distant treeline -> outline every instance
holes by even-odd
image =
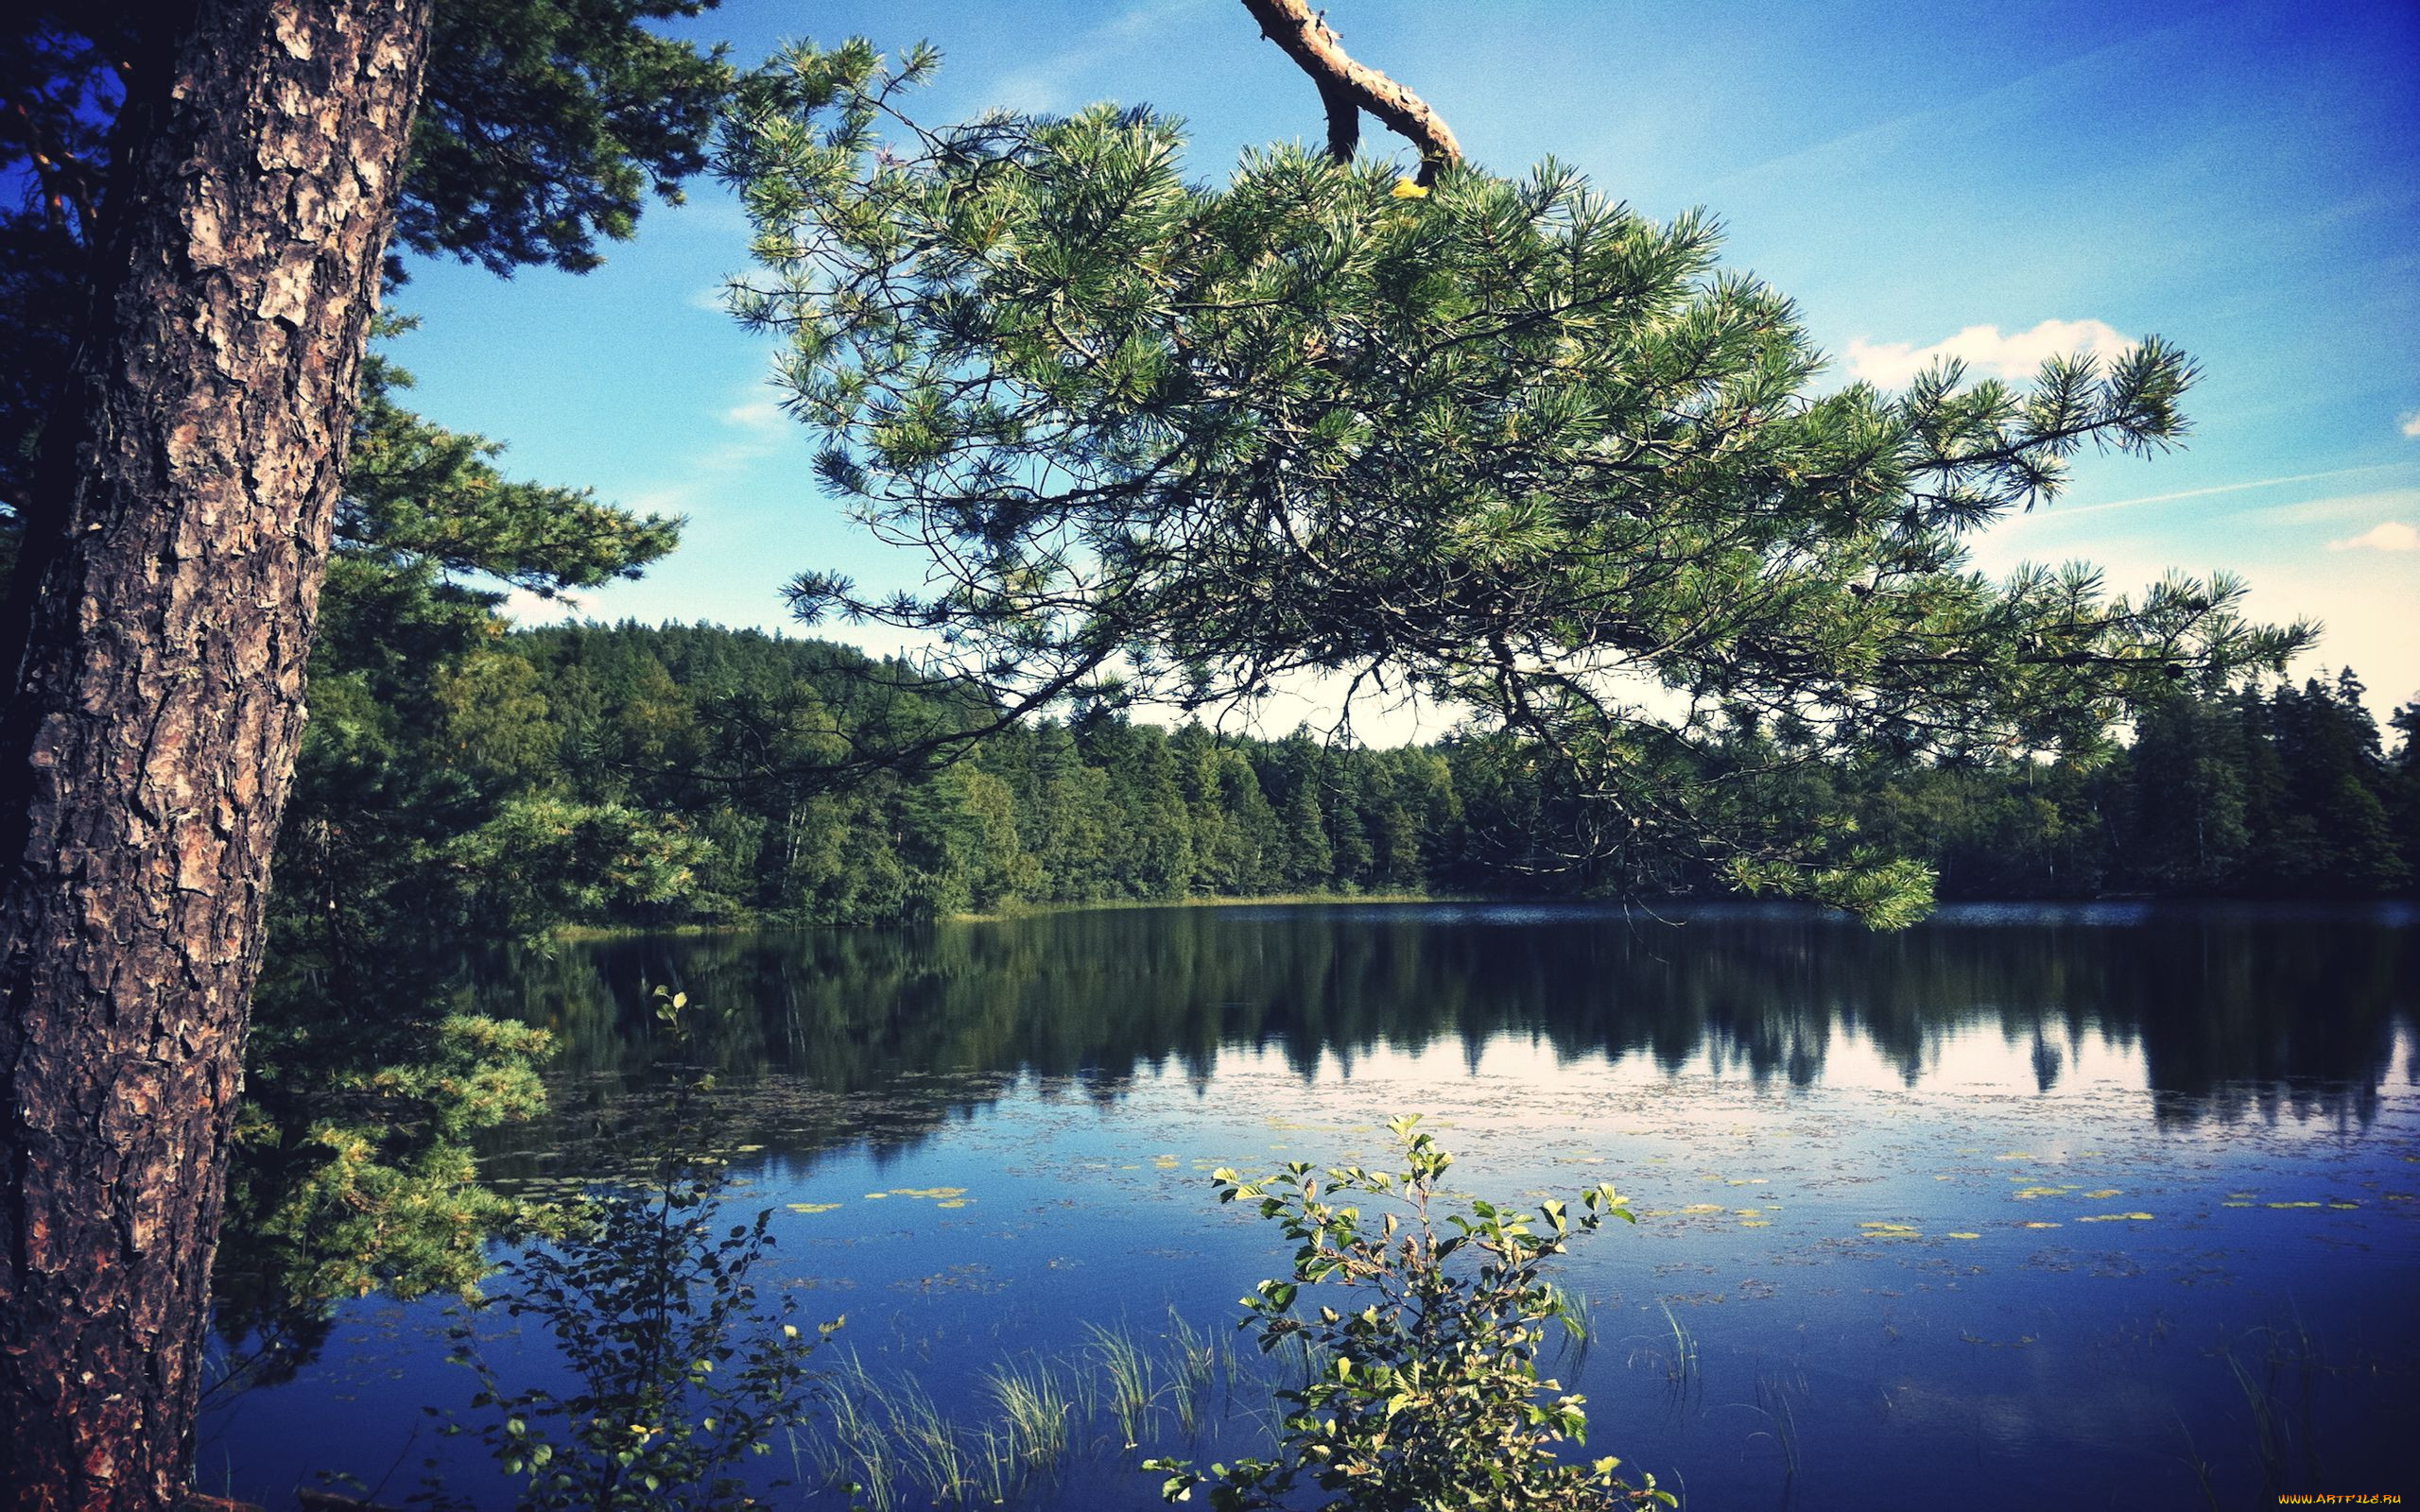
[[[1333,745],[1305,731],[1270,741],[1100,716],[1019,725],[979,742],[965,758],[910,778],[877,769],[834,778],[857,748],[976,716],[888,685],[907,675],[835,644],[709,627],[567,626],[504,634],[388,698],[337,678],[314,690],[319,730],[281,883],[294,923],[331,931],[412,922],[478,933],[570,918],[602,925],[718,921],[880,922],[1026,904],[1324,892],[1579,892],[1643,882],[1661,891],[1712,885],[1682,866],[1641,880],[1560,865],[1556,838],[1576,829],[1498,742],[1455,739],[1393,750]],[[2096,766],[2031,764],[1854,773],[1814,765],[1805,780],[1851,790],[1870,838],[1932,864],[1945,898],[2081,897],[2111,892],[2361,897],[2408,890],[2420,868],[2420,776],[2410,739],[2420,707],[2397,714],[2403,743],[2389,755],[2349,674],[2329,684],[2176,699],[2144,714],[2133,746]]]
[[[2113,892],[2183,896],[2356,898],[2411,892],[2420,862],[2420,703],[2404,705],[2392,718],[2397,747],[2388,754],[2359,681],[2349,670],[2333,679],[2218,696],[2182,696],[2142,713],[2130,746],[2098,767],[2031,765],[1986,770],[1926,769],[1897,773],[1873,785],[1863,807],[1873,837],[1927,860],[1938,870],[1943,897],[2085,897]]]

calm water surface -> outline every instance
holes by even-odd
[[[1705,1507],[2275,1505],[2275,1489],[2420,1492],[2420,920],[2412,914],[2113,906],[1958,909],[1895,937],[1795,910],[1725,907],[1666,918],[1579,907],[1375,905],[1107,911],[895,934],[847,931],[621,941],[529,959],[481,990],[485,1010],[552,1025],[564,1039],[554,1113],[490,1155],[491,1177],[548,1190],[611,1170],[662,1077],[666,1047],[646,1002],[659,982],[687,992],[699,1022],[681,1057],[715,1068],[717,1139],[736,1155],[740,1207],[776,1209],[774,1265],[876,1380],[915,1380],[944,1410],[979,1414],[981,1373],[1001,1362],[1080,1350],[1088,1322],[1156,1338],[1171,1310],[1220,1335],[1253,1280],[1283,1273],[1287,1249],[1264,1225],[1211,1200],[1211,1168],[1386,1159],[1385,1119],[1416,1111],[1440,1129],[1471,1193],[1537,1198],[1612,1179],[1642,1220],[1583,1243],[1560,1276],[1589,1305],[1591,1342],[1559,1360],[1558,1375],[1591,1398],[1592,1441]],[[467,1383],[440,1361],[442,1306],[353,1307],[315,1366],[211,1415],[204,1481],[268,1501],[320,1470],[349,1470],[398,1501],[432,1452],[456,1490],[510,1504],[473,1462],[412,1431],[423,1404],[458,1404]],[[1031,1504],[1155,1506],[1154,1480],[1125,1468],[1145,1452],[1189,1451],[1171,1410],[1134,1452],[1100,1441]],[[1199,1451],[1250,1453],[1256,1435],[1243,1389]]]

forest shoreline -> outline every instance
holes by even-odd
[[[1526,895],[1439,893],[1396,890],[1351,893],[1331,890],[1259,895],[1212,896],[1179,899],[1099,899],[1017,902],[986,910],[955,912],[937,919],[859,923],[778,920],[689,921],[665,924],[561,925],[545,936],[550,943],[577,943],[649,936],[700,936],[799,929],[908,929],[935,922],[962,923],[998,922],[1063,914],[1141,909],[1157,910],[1240,906],[1423,903],[1475,904],[1513,903],[1538,901]]]
[[[1621,906],[1654,918],[1662,911],[1718,904],[1766,904],[1796,901],[1685,894],[1627,900],[1562,894],[1311,891],[1280,894],[1166,899],[1105,899],[1020,902],[986,911],[959,912],[939,919],[870,923],[765,919],[650,924],[563,924],[545,936],[547,944],[578,944],[650,937],[699,937],[804,930],[891,930],[928,927],[934,923],[992,923],[1073,914],[1143,910],[1156,911],[1260,906],[1402,905],[1418,904],[1508,906],[1552,904]],[[2223,892],[2184,893],[2114,891],[2092,895],[1958,896],[1940,898],[1925,923],[1945,911],[1972,907],[2014,908],[2118,905],[2277,907],[2357,915],[2397,904],[2420,908],[2420,901],[2393,897],[2269,896]],[[1808,904],[1822,912],[1850,919],[1844,911]]]

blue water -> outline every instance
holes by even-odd
[[[1456,1155],[1461,1190],[1531,1200],[1610,1179],[1640,1215],[1583,1242],[1558,1275],[1590,1311],[1592,1338],[1555,1366],[1590,1401],[1590,1443],[1706,1507],[2274,1505],[2276,1490],[2413,1491],[2420,1349],[2420,928],[2411,913],[2106,907],[1958,910],[1891,938],[1793,909],[1703,909],[1668,919],[1585,907],[1372,906],[1133,910],[948,927],[915,936],[843,932],[619,942],[526,963],[488,983],[487,1006],[550,1023],[566,1038],[554,1119],[494,1148],[486,1169],[500,1183],[576,1183],[609,1172],[670,1058],[716,1068],[716,1137],[733,1160],[735,1210],[773,1209],[774,1271],[874,1379],[916,1382],[947,1414],[982,1418],[981,1374],[1005,1360],[1080,1356],[1088,1322],[1156,1340],[1171,1311],[1223,1337],[1254,1280],[1284,1273],[1288,1246],[1265,1224],[1211,1199],[1210,1169],[1386,1160],[1385,1120],[1416,1111]],[[349,1305],[323,1352],[290,1383],[251,1392],[210,1416],[200,1456],[204,1485],[269,1502],[332,1469],[401,1501],[431,1454],[450,1488],[490,1506],[510,1501],[467,1445],[432,1436],[420,1409],[462,1405],[469,1379],[441,1362],[444,1303]],[[1100,1421],[1032,1504],[1158,1505],[1143,1455],[1193,1452],[1166,1403],[1131,1451]],[[1249,1382],[1195,1446],[1204,1457],[1256,1448]],[[668,1048],[645,1004],[655,982],[687,991],[700,1020],[689,1041]],[[542,1376],[547,1353],[490,1314],[489,1358]]]

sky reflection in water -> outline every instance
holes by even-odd
[[[1642,1222],[1589,1241],[1562,1275],[1592,1305],[1594,1342],[1560,1374],[1592,1398],[1592,1452],[1619,1453],[1707,1506],[1928,1505],[1948,1489],[1971,1509],[2073,1499],[2148,1506],[2272,1502],[2267,1487],[2409,1491],[2420,1272],[2420,1064],[2413,914],[2135,907],[1964,909],[1893,937],[1790,909],[1697,909],[1670,921],[1584,907],[1376,906],[1125,910],[934,929],[622,941],[521,961],[481,989],[486,1009],[554,1024],[566,1038],[555,1116],[489,1160],[498,1179],[569,1183],[612,1166],[666,1049],[645,998],[668,982],[703,1009],[683,1056],[717,1069],[723,1142],[742,1148],[740,1206],[777,1208],[777,1265],[826,1313],[850,1314],[842,1339],[877,1374],[912,1370],[943,1405],[971,1401],[980,1371],[1004,1356],[1073,1349],[1081,1321],[1158,1330],[1170,1305],[1209,1327],[1286,1252],[1258,1224],[1210,1202],[1210,1168],[1384,1159],[1383,1120],[1416,1110],[1440,1126],[1469,1191],[1536,1198],[1608,1178],[1634,1199]],[[239,1489],[268,1496],[311,1468],[383,1473],[420,1405],[461,1397],[425,1338],[436,1309],[363,1304],[313,1369],[214,1421],[209,1446]],[[1073,1469],[1054,1499],[1148,1507],[1154,1485],[1108,1455]],[[1236,1422],[1209,1448],[1248,1452],[1252,1427]]]

